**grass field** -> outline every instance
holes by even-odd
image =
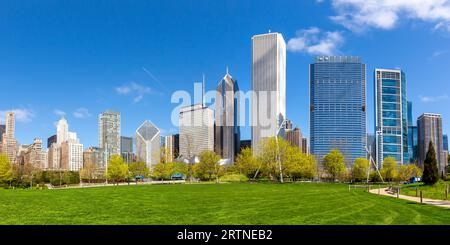
[[[401,194],[412,196],[416,196],[416,189],[417,187],[418,191],[422,190],[423,196],[424,198],[428,198],[440,200],[444,200],[445,198],[445,190],[449,185],[450,187],[450,182],[445,182],[441,181],[432,186],[423,185],[422,183],[403,186],[401,190]],[[450,198],[450,194],[449,192],[449,196]]]
[[[379,225],[450,224],[450,209],[428,206],[388,197],[377,196],[357,189],[349,191],[347,185],[331,184],[317,184],[306,183],[302,184],[207,184],[163,185],[128,186],[57,190],[0,190],[0,224],[82,224],[86,225],[97,224],[127,224],[206,225],[210,224],[227,225],[257,225],[268,224],[307,225],[343,225],[374,224]]]

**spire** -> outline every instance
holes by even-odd
[[[229,75],[229,68],[230,67],[226,66],[226,74]]]

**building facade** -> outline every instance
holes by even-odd
[[[46,161],[46,151],[43,150],[42,144],[42,140],[38,138],[35,138],[33,144],[27,146],[25,150],[23,155],[24,157],[23,161],[26,163],[32,164],[35,168],[43,169],[48,169],[48,164]]]
[[[211,109],[201,104],[191,105],[180,109],[179,122],[179,150],[180,157],[190,160],[197,156],[204,151],[214,151],[214,111]]]
[[[215,152],[223,158],[221,159],[229,159],[233,164],[236,155],[240,152],[240,136],[239,113],[239,99],[238,94],[239,88],[237,83],[227,71],[227,73],[219,83],[216,90],[217,91],[216,96],[215,125]]]
[[[255,155],[257,155],[261,140],[267,138],[278,136],[285,137],[284,128],[281,126],[286,118],[286,44],[283,37],[280,33],[270,33],[266,34],[258,35],[252,37],[252,82],[251,87],[252,93],[251,104],[252,148]]]
[[[425,113],[419,117],[417,121],[418,133],[418,161],[419,165],[423,168],[425,159],[429,148],[429,143],[432,142],[434,146],[436,153],[436,157],[438,164],[439,173],[441,174],[445,172],[445,168],[447,165],[447,157],[449,157],[445,155],[443,144],[443,137],[442,118],[440,114]]]
[[[305,154],[309,155],[310,153],[310,149],[309,142],[308,138],[302,138],[302,153]]]
[[[120,139],[120,149],[122,158],[126,161],[125,162],[129,164],[133,162],[134,157],[133,144],[133,139],[134,138],[130,137],[121,136]]]
[[[310,146],[311,154],[314,154],[318,162],[322,162],[324,156],[334,149],[338,149],[345,157],[347,167],[351,167],[356,158],[366,158],[366,66],[361,61],[360,57],[348,56],[320,56],[316,58],[314,63],[310,65]]]
[[[286,129],[286,140],[293,146],[302,149],[303,140],[302,134],[300,129],[296,127],[297,128],[291,129]]]
[[[408,104],[408,145],[409,163],[412,163],[417,164],[418,160],[418,134],[417,127],[414,122],[413,119],[413,106],[411,101],[409,101]]]
[[[160,131],[154,124],[149,121],[145,121],[136,131],[136,152],[138,160],[146,163],[149,168],[156,164],[160,163],[161,157],[161,148]]]
[[[107,166],[106,165],[104,161],[104,153],[102,149],[98,147],[90,147],[84,151],[83,154],[83,166],[91,165],[96,167],[97,168],[103,169]]]
[[[99,120],[98,118],[99,126],[99,148],[103,149],[108,159],[113,155],[121,155],[121,144],[120,146],[121,140],[120,138],[121,134],[121,116],[119,112],[115,112],[108,110],[99,115]]]
[[[84,151],[83,146],[79,141],[78,139],[73,139],[73,138],[66,141],[61,144],[61,149],[60,168],[61,170],[74,171],[78,171],[82,169],[83,167],[83,153]]]
[[[14,112],[6,112],[6,116],[5,133],[3,134],[2,151],[8,158],[11,164],[15,164],[17,159],[17,142],[15,138],[15,116]]]
[[[376,158],[376,162],[381,169],[384,161],[387,157],[392,157],[396,159],[397,163],[401,165],[409,163],[408,130],[408,107],[406,89],[407,84],[405,74],[401,70],[385,69],[375,69],[375,127],[377,151]]]
[[[50,148],[52,144],[57,143],[57,135],[54,135],[50,137],[47,139],[47,148]]]

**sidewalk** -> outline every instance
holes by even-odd
[[[423,204],[433,205],[445,208],[450,208],[450,201],[438,200],[431,199],[427,198],[423,198]],[[391,192],[387,191],[387,188],[382,188],[380,189],[376,189],[370,190],[370,193],[375,194],[379,194],[384,196],[388,196],[392,197],[397,198],[397,194],[395,192]],[[415,202],[420,203],[420,197],[417,197],[402,195],[400,193],[399,198],[402,199]]]

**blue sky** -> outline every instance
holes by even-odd
[[[213,89],[224,74],[227,66],[243,91],[250,89],[251,69],[251,36],[271,31],[282,33],[289,47],[287,55],[287,116],[309,136],[308,107],[308,65],[316,54],[359,55],[367,65],[368,125],[369,131],[373,130],[373,68],[402,68],[407,75],[409,100],[414,102],[414,118],[425,112],[443,113],[444,131],[448,131],[450,78],[450,1],[382,0],[364,0],[244,1],[181,0],[141,1],[57,1],[36,1],[0,1],[0,121],[4,120],[4,110],[15,110],[17,114],[16,136],[21,143],[28,144],[36,137],[45,139],[56,132],[54,124],[63,113],[67,117],[71,131],[76,131],[85,147],[97,145],[97,115],[108,108],[122,113],[122,134],[130,136],[144,120],[149,119],[162,129],[164,134],[177,132],[177,128],[171,124],[171,112],[177,105],[170,102],[172,93],[177,90],[193,91],[193,82],[200,81],[205,72],[207,89]],[[250,132],[245,128],[242,138],[250,138]]]

